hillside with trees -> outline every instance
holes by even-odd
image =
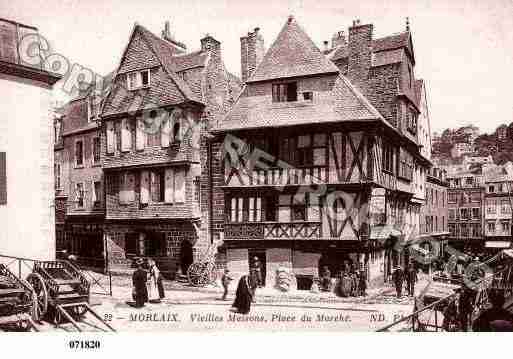
[[[461,127],[457,129],[447,129],[442,132],[440,136],[433,138],[433,145],[432,150],[433,156],[443,161],[451,161],[451,151],[452,148],[455,143],[464,142],[474,146],[475,151],[472,155],[479,156],[492,156],[496,164],[502,164],[508,161],[513,161],[513,122],[508,125],[504,124],[497,127],[493,133],[489,134],[478,134],[472,142],[472,135],[468,133],[469,126]],[[457,161],[459,159],[452,159]]]

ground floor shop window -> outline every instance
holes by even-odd
[[[125,252],[127,257],[134,256],[147,256],[151,257],[156,256],[167,256],[167,243],[165,233],[161,232],[133,232],[125,234]]]

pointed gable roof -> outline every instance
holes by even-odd
[[[320,74],[339,73],[338,68],[325,57],[310,38],[298,24],[293,17],[289,17],[278,36],[265,55],[262,61],[252,76],[247,82],[252,82],[263,81],[281,78],[286,78],[303,76]]]
[[[103,105],[102,116],[107,116],[121,114],[127,112],[137,96],[144,102],[138,105],[142,108],[157,107],[168,105],[174,105],[189,101],[203,104],[202,100],[176,72],[171,59],[180,53],[174,44],[159,38],[141,25],[136,24],[133,29],[130,38],[121,58],[120,63],[114,75],[113,87],[108,95]],[[117,91],[125,87],[125,83],[118,76],[133,71],[157,67],[162,66],[152,77],[151,87],[128,92],[134,96],[128,96],[126,91]]]

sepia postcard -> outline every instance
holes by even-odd
[[[500,1],[348,1],[229,1],[133,1],[21,0],[0,4],[0,335],[1,343],[16,332],[98,336],[105,333],[232,332],[513,332],[513,104],[511,98],[513,51],[513,1]],[[69,341],[69,348],[94,349],[100,341]]]

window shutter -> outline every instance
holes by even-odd
[[[115,137],[114,126],[113,122],[108,122],[107,125],[107,153],[112,154],[114,153],[115,145]]]
[[[119,175],[119,202],[123,204],[127,203],[126,194],[126,173],[123,173]]]
[[[175,202],[184,203],[185,201],[185,171],[183,170],[179,170],[174,173],[175,186]]]
[[[135,174],[133,173],[128,173],[127,176],[127,193],[126,191],[127,197],[127,202],[131,202],[135,201]]]
[[[161,146],[164,147],[169,147],[170,141],[170,130],[171,132],[170,125],[170,120],[167,115],[167,112],[165,118],[163,118],[161,126]]]
[[[6,152],[0,152],[0,205],[4,205],[7,204],[7,183],[6,162]]]
[[[130,125],[128,119],[124,119],[122,120],[121,137],[121,150],[125,152],[130,150],[131,148],[131,136]]]
[[[140,199],[140,203],[143,204],[147,204],[149,201],[149,196],[150,180],[150,176],[148,171],[142,171],[141,173],[140,186],[140,195],[141,195]]]
[[[256,200],[256,221],[259,222],[263,219],[261,219],[262,207],[262,201],[261,197],[257,197]]]
[[[248,221],[251,222],[255,221],[254,214],[254,202],[255,198],[254,197],[250,197],[249,200],[249,216]]]
[[[142,150],[145,148],[146,138],[144,122],[142,119],[137,119],[136,140],[136,149],[138,150]]]
[[[94,204],[97,200],[97,196],[95,182],[93,181],[91,181],[91,196],[93,206]]]
[[[151,201],[154,202],[160,202],[160,179],[157,173],[153,171],[151,172],[150,173],[150,183]]]
[[[166,203],[173,203],[175,199],[174,186],[175,177],[173,169],[169,168],[165,170],[165,194],[164,199]]]

